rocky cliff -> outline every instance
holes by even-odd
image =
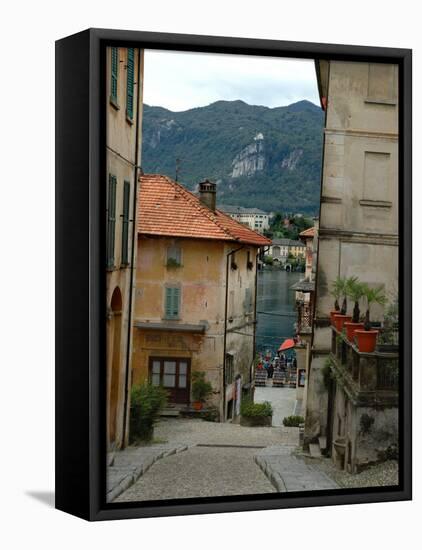
[[[179,180],[193,190],[201,179],[207,178],[218,182],[218,202],[249,207],[254,206],[269,211],[299,211],[316,214],[318,208],[322,144],[323,114],[320,108],[310,102],[302,101],[286,107],[272,108],[248,105],[241,101],[219,101],[208,106],[181,112],[172,112],[163,108],[145,105],[143,125],[143,168],[145,172],[156,172],[175,177],[177,163],[179,167]]]

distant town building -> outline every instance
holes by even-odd
[[[289,256],[293,257],[296,259],[304,259],[306,252],[306,248],[305,244],[301,241],[293,240],[285,238],[274,238],[266,254],[272,257],[274,262],[284,264],[288,263]]]
[[[307,382],[309,374],[310,360],[311,355],[312,329],[314,311],[315,295],[315,277],[316,267],[318,235],[318,219],[314,219],[314,226],[303,231],[299,235],[306,248],[305,271],[304,278],[294,284],[291,288],[295,293],[295,303],[297,312],[296,331],[296,339],[297,343],[295,347],[298,371],[297,380],[296,399],[302,404],[301,409],[306,411],[307,386]]]
[[[106,327],[107,347],[107,443],[109,449],[119,449],[128,442],[129,381],[130,335],[132,321],[130,313],[130,304],[132,297],[132,276],[134,245],[134,217],[136,198],[136,184],[141,151],[142,105],[143,63],[144,51],[134,48],[109,47],[107,51],[107,135],[106,139],[107,163],[107,195],[106,291],[107,321]]]
[[[289,247],[291,240],[286,238],[276,238],[272,239],[272,243],[269,248],[267,254],[273,258],[273,261],[278,262],[283,264],[286,263],[289,255]]]
[[[216,208],[216,185],[206,180],[199,185],[199,198],[180,185],[163,175],[143,175],[140,180],[140,193],[138,212],[137,264],[134,321],[134,347],[132,361],[133,384],[145,381],[164,386],[169,392],[170,402],[177,408],[188,408],[192,401],[191,388],[192,372],[203,371],[214,389],[210,401],[218,410],[221,421],[238,416],[242,396],[250,391],[254,375],[256,311],[256,273],[259,248],[270,244],[270,240],[236,221]]]
[[[398,442],[398,353],[361,353],[355,345],[330,326],[329,312],[334,308],[330,290],[336,277],[358,276],[360,280],[372,286],[383,286],[389,301],[395,301],[398,288],[398,65],[388,64],[320,60],[316,64],[319,90],[322,106],[326,112],[318,254],[318,271],[310,372],[307,393],[305,444],[320,444],[339,467],[352,473],[391,454]],[[381,305],[371,309],[372,321],[382,321],[384,313]],[[362,299],[361,308],[363,313],[366,305]]]
[[[270,214],[264,211],[256,208],[247,208],[236,206],[219,205],[219,209],[227,214],[238,222],[246,225],[252,229],[262,234],[264,231],[269,229],[269,224]]]

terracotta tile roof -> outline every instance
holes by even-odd
[[[299,237],[306,238],[313,238],[315,234],[315,227],[311,227],[299,233]]]
[[[272,243],[269,239],[230,218],[229,216],[218,210],[214,212],[201,203],[194,194],[186,190],[183,186],[166,176],[157,174],[146,174],[140,177],[140,182],[137,219],[138,225],[138,233],[148,235],[157,235],[232,241],[259,246],[266,246]]]

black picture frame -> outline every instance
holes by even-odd
[[[99,29],[89,29],[56,42],[56,508],[88,520],[101,520],[333,505],[408,500],[412,498],[411,423],[411,227],[412,95],[412,52],[408,49],[342,45]],[[327,491],[194,499],[153,503],[105,504],[106,447],[105,442],[105,328],[104,225],[102,214],[105,208],[105,199],[101,184],[105,176],[105,126],[104,93],[105,47],[110,45],[129,46],[153,49],[303,58],[397,63],[399,67],[399,161],[400,317],[401,364],[399,429],[400,437],[400,479],[397,488],[388,487]]]

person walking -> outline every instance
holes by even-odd
[[[268,375],[268,378],[271,379],[272,379],[274,370],[274,368],[272,364],[271,363],[268,367],[267,371]]]

